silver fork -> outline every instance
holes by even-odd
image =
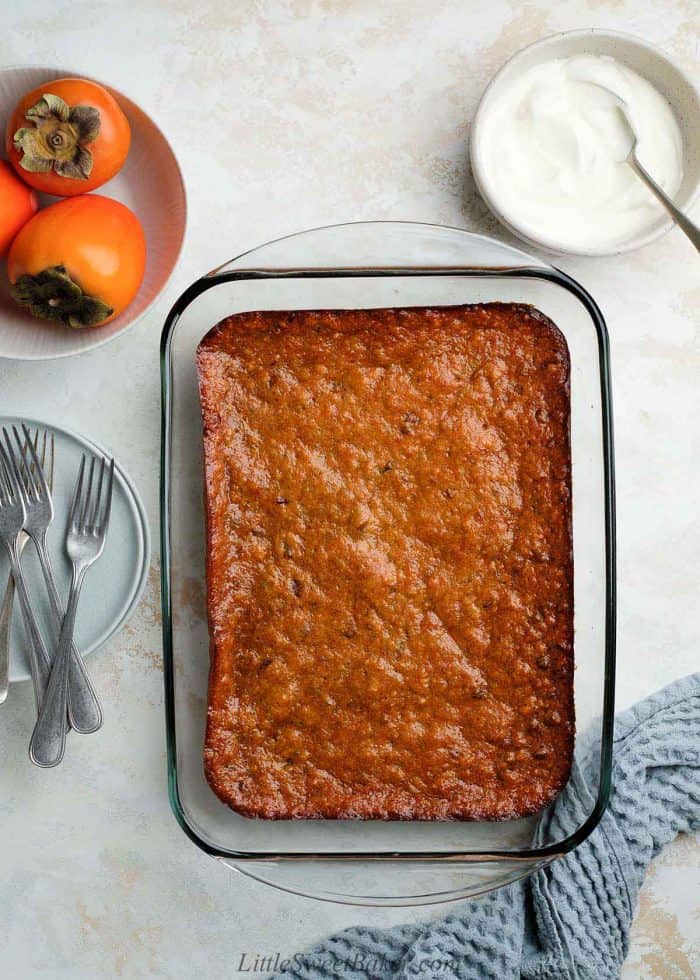
[[[66,549],[73,566],[71,586],[57,649],[39,716],[30,743],[30,757],[35,764],[44,767],[56,766],[62,759],[66,749],[68,681],[71,658],[70,654],[79,597],[87,570],[102,555],[110,517],[114,471],[114,459],[108,464],[102,456],[95,490],[93,490],[96,474],[96,457],[91,458],[86,489],[83,491],[86,457],[83,456],[70,512],[66,537]]]
[[[7,549],[14,578],[28,644],[28,656],[34,688],[37,711],[41,708],[49,674],[49,658],[32,610],[20,561],[20,537],[22,533],[25,517],[25,511],[18,479],[1,443],[0,446],[0,537]]]
[[[13,451],[8,429],[3,429],[8,454],[15,469],[20,474],[25,508],[24,530],[36,547],[49,599],[55,632],[55,640],[57,645],[65,612],[59,596],[47,547],[47,530],[53,518],[53,505],[49,486],[35,446],[32,442],[27,426],[23,424],[22,429],[26,441],[23,447],[16,425],[11,428],[19,451],[19,463]],[[97,731],[102,725],[102,713],[99,702],[89,679],[85,665],[74,643],[72,643],[68,685],[68,717],[71,725],[76,732],[87,734]],[[47,436],[44,431],[44,445]]]
[[[0,609],[0,705],[6,700],[9,688],[10,635],[15,589],[14,575],[10,571]],[[54,457],[54,440],[52,435],[50,444],[49,487],[52,491],[53,485]],[[29,538],[27,534],[23,531],[19,536],[18,545],[20,556]],[[42,450],[42,468],[46,462],[46,433],[44,429],[44,438]],[[38,437],[38,428],[34,437],[34,448],[37,449]]]

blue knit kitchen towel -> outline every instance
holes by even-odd
[[[700,829],[700,673],[679,680],[621,715],[615,722],[613,790],[609,806],[596,830],[574,851],[528,879],[492,892],[482,899],[465,902],[453,914],[429,923],[403,926],[385,930],[356,926],[331,937],[309,953],[296,955],[278,977],[300,980],[458,980],[612,980],[618,978],[628,949],[630,928],[646,867],[663,846],[681,833]],[[590,739],[583,745],[567,787],[537,829],[539,839],[567,836],[591,809],[590,786],[596,785],[598,759],[595,744]]]

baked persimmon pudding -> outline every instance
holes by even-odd
[[[208,604],[211,662],[204,762],[209,784],[223,802],[247,817],[427,820],[497,820],[533,814],[551,802],[569,777],[574,737],[573,614],[569,359],[565,338],[550,320],[530,306],[494,303],[459,307],[241,313],[223,320],[200,343],[197,356],[204,431]]]

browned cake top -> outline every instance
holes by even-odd
[[[223,800],[242,814],[266,817],[453,819],[507,818],[537,811],[554,797],[568,777],[573,740],[572,585],[568,353],[563,336],[547,318],[529,306],[493,305],[428,309],[243,313],[224,320],[205,337],[197,353],[204,423],[208,542],[208,603],[212,654],[205,764],[210,785]]]

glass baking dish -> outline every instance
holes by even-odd
[[[614,483],[609,361],[606,325],[594,301],[576,281],[531,256],[489,238],[446,227],[400,222],[368,222],[317,229],[267,244],[229,262],[192,284],[177,301],[166,320],[161,345],[162,397],[161,523],[163,636],[169,789],[172,808],[185,833],[205,852],[258,879],[299,894],[354,904],[400,905],[442,902],[476,894],[519,878],[571,850],[594,829],[606,806],[610,788],[615,656]],[[576,832],[564,839],[534,834],[537,818],[500,822],[265,821],[245,819],[224,806],[205,783],[202,759],[209,659],[205,604],[205,539],[201,426],[195,360],[197,343],[216,322],[237,311],[271,309],[363,308],[497,301],[531,303],[555,321],[568,341],[571,363],[575,632],[575,693],[578,746],[582,734],[593,730],[601,744],[597,782]]]

